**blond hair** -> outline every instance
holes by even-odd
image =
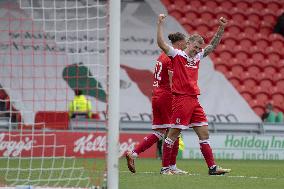
[[[204,44],[204,40],[202,36],[198,34],[194,34],[190,35],[187,39],[187,42],[190,43],[192,43],[196,41],[200,44]]]

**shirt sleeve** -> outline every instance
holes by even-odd
[[[169,46],[169,50],[167,54],[169,56],[173,58],[178,54],[178,50],[173,48],[172,46]]]

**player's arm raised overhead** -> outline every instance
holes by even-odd
[[[163,24],[166,17],[166,15],[164,14],[160,14],[158,18],[157,27],[157,43],[160,48],[167,54],[169,52],[170,48],[169,46],[165,41],[163,37]]]
[[[225,18],[221,17],[219,20],[219,25],[220,23],[218,30],[215,34],[214,36],[210,42],[210,44],[206,46],[204,50],[204,54],[203,56],[205,57],[211,53],[217,46],[220,42],[223,34],[224,32],[225,27],[227,23],[227,20]]]

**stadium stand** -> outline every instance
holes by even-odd
[[[175,17],[185,28],[190,33],[196,32],[205,35],[206,41],[210,40],[212,32],[216,30],[217,25],[216,20],[221,16],[229,19],[229,23],[222,41],[211,57],[215,65],[215,69],[223,73],[239,91],[248,102],[257,114],[261,115],[264,111],[265,106],[264,101],[269,101],[278,106],[280,111],[284,112],[284,101],[283,97],[284,93],[283,89],[284,85],[283,81],[284,77],[283,73],[284,55],[284,40],[283,36],[273,33],[273,28],[277,21],[277,17],[283,13],[284,2],[275,0],[260,1],[260,0],[245,1],[241,0],[182,0],[177,2],[172,0],[161,0],[168,9],[169,14]],[[276,94],[282,96],[282,98],[272,98]],[[252,89],[250,91],[244,90],[248,88]],[[264,97],[264,90],[266,92]]]

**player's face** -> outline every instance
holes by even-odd
[[[179,42],[179,46],[181,50],[182,50],[186,49],[187,45],[187,43],[185,39],[184,40],[180,40]]]
[[[188,43],[188,46],[187,46],[189,50],[189,53],[194,56],[200,52],[201,52],[202,48],[202,44],[198,43],[200,42],[195,41],[191,43]]]

